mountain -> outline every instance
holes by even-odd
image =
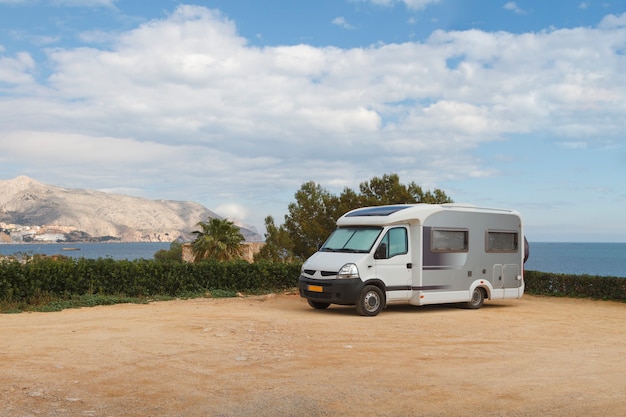
[[[193,239],[191,231],[198,230],[197,223],[212,218],[221,218],[219,215],[197,203],[166,200],[153,200],[85,189],[70,189],[40,183],[26,176],[20,176],[15,179],[0,181],[0,233],[0,241],[104,241],[108,240],[127,242],[170,242],[176,240],[188,241]],[[249,241],[258,241],[263,240],[260,235],[246,228],[241,228],[242,235]]]

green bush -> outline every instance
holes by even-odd
[[[218,290],[234,293],[239,292],[269,292],[296,287],[301,265],[263,262],[251,264],[244,261],[204,261],[196,263],[186,263],[174,261],[137,260],[131,261],[126,260],[71,258],[56,259],[48,258],[40,258],[24,263],[13,261],[0,262],[0,302],[34,304],[45,298],[59,299],[63,300],[87,295],[154,298],[158,296],[178,297]]]
[[[177,261],[182,262],[182,244],[175,241],[170,243],[169,250],[162,249],[158,251],[154,254],[154,259],[158,261]]]
[[[524,275],[525,285],[525,291],[530,294],[543,295],[575,297],[586,297],[605,300],[626,301],[626,278],[609,277],[605,277],[585,275],[572,275],[549,273],[534,271],[525,271]]]
[[[112,300],[186,298],[208,294],[215,296],[235,295],[239,292],[257,294],[296,288],[301,265],[296,263],[228,261],[207,260],[196,263],[188,263],[170,260],[127,260],[71,258],[55,259],[45,257],[32,259],[25,263],[14,260],[0,261],[0,311],[22,310],[24,306],[37,305],[83,305],[108,303]],[[526,292],[530,294],[576,297],[588,297],[607,300],[626,301],[626,278],[615,278],[584,275],[580,276],[529,271],[525,271]]]

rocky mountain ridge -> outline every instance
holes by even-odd
[[[44,184],[25,176],[20,176],[11,180],[0,181],[0,241],[8,242],[39,241],[65,241],[69,242],[86,241],[155,242],[188,241],[194,239],[190,232],[198,229],[197,223],[208,219],[222,217],[197,203],[167,200],[154,200],[85,189],[71,189]],[[242,235],[249,241],[262,241],[260,234],[246,228],[241,228]]]

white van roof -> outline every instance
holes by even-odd
[[[468,204],[451,203],[443,204],[421,204],[404,204],[364,207],[352,210],[346,213],[337,220],[337,226],[358,225],[385,225],[399,223],[415,222],[422,223],[431,215],[438,212],[446,211],[469,212],[496,213],[506,213],[520,216],[515,210],[480,207]]]

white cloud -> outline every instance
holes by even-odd
[[[36,65],[31,55],[25,52],[19,52],[14,57],[2,56],[0,54],[0,83],[15,84],[29,84],[33,82],[32,74]],[[0,53],[4,52],[0,47]],[[0,91],[2,91],[1,86]]]
[[[86,166],[103,164],[130,165],[137,167],[142,164],[147,164],[157,161],[164,161],[173,156],[176,149],[165,145],[142,142],[129,138],[99,137],[74,133],[30,131],[16,131],[3,135],[4,140],[0,146],[0,151],[6,156],[17,159],[29,159],[41,163],[51,160],[56,164],[63,166],[75,163]]]
[[[572,141],[568,142],[558,142],[557,145],[565,149],[568,149],[583,150],[588,148],[588,143],[587,143],[583,141]]]
[[[604,17],[599,25],[600,28],[605,29],[611,29],[622,28],[626,27],[626,13],[619,15],[608,15]]]
[[[432,4],[440,2],[438,0],[350,0],[356,2],[365,2],[373,4],[378,6],[391,7],[395,6],[397,4],[404,4],[408,9],[415,10],[421,10]]]
[[[526,14],[526,12],[518,6],[517,5],[515,2],[507,2],[503,7],[504,9],[509,10],[521,15],[522,14]]]
[[[340,16],[341,17],[337,17],[332,20],[332,24],[339,26],[345,29],[355,29],[353,28],[355,27],[348,23],[344,17]]]
[[[115,3],[119,0],[52,0],[51,3],[56,6],[77,7],[98,7],[115,8]]]
[[[239,204],[235,203],[228,203],[217,206],[212,210],[217,213],[231,221],[239,225],[243,225],[241,222],[242,219],[248,218],[250,214],[250,210],[243,206]]]
[[[301,183],[312,180],[341,191],[344,186],[357,187],[361,181],[390,172],[398,172],[404,180],[432,186],[449,179],[492,176],[500,166],[487,164],[478,150],[484,145],[514,135],[539,132],[565,144],[586,143],[590,148],[604,139],[622,143],[626,112],[623,45],[626,34],[625,15],[605,18],[598,28],[579,28],[518,35],[504,32],[490,33],[477,30],[435,32],[427,41],[347,49],[301,45],[259,48],[239,35],[234,23],[218,12],[195,6],[181,6],[165,19],[153,20],[122,34],[91,34],[92,47],[47,49],[50,77],[38,84],[32,77],[39,64],[25,52],[9,55],[0,50],[0,114],[0,166],[23,163],[35,178],[66,186],[63,176],[90,178],[88,188],[112,188],[121,184],[133,189],[166,189],[158,197],[198,201],[224,215],[259,225],[268,213],[278,219]]]
[[[438,0],[402,0],[406,5],[409,9],[418,10],[425,9],[428,5],[432,4],[437,3],[440,1]]]

